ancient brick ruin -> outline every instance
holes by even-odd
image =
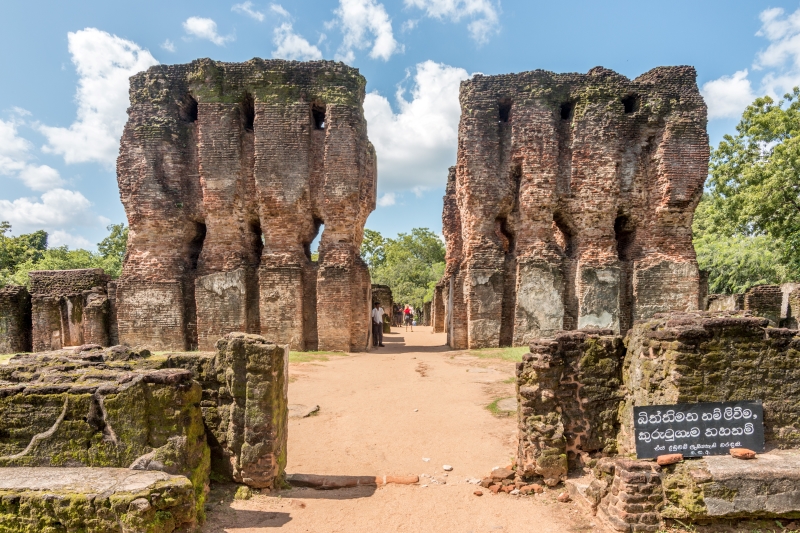
[[[522,477],[540,479],[551,487],[564,480],[575,498],[589,505],[601,520],[617,531],[659,531],[665,518],[700,520],[749,517],[779,518],[796,516],[798,507],[800,447],[800,391],[795,387],[800,359],[800,332],[770,326],[770,320],[746,312],[696,312],[688,313],[666,313],[636,323],[625,339],[609,330],[590,329],[557,333],[554,338],[536,340],[517,368],[519,442],[516,472]],[[633,406],[748,400],[763,401],[765,442],[769,451],[756,462],[745,463],[729,456],[705,457],[664,467],[647,460],[630,460],[634,453]]]
[[[560,330],[597,327],[625,333],[635,321],[659,312],[699,309],[700,279],[691,238],[691,223],[707,172],[709,150],[706,123],[706,107],[697,88],[693,67],[659,67],[632,80],[599,66],[582,75],[535,71],[512,75],[476,76],[462,83],[457,167],[450,174],[444,201],[443,224],[447,247],[446,286],[434,308],[445,306],[450,346],[456,348],[522,345]]]
[[[117,294],[119,337],[122,344],[144,344],[155,349],[211,349],[218,338],[231,330],[260,334],[298,350],[366,350],[369,334],[370,278],[359,252],[365,220],[376,204],[376,156],[368,139],[362,106],[366,81],[356,70],[338,62],[301,62],[254,59],[245,63],[225,63],[202,59],[185,65],[157,66],[131,78],[129,118],[123,134],[117,167],[120,195],[131,226],[127,252]],[[317,262],[311,260],[310,245],[324,224]]]

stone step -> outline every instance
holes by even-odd
[[[196,528],[196,506],[194,488],[188,478],[157,471],[138,471],[120,468],[54,467],[0,467],[0,531],[25,533],[42,531],[101,533],[124,533],[153,532],[164,533],[192,531]]]

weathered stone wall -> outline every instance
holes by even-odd
[[[117,168],[120,193],[130,226],[128,251],[116,296],[120,343],[143,344],[159,349],[212,349],[218,337],[233,331],[260,333],[280,344],[290,344],[294,349],[365,350],[369,335],[370,284],[368,271],[359,254],[365,220],[375,206],[376,156],[368,139],[362,106],[366,81],[356,70],[340,63],[322,61],[305,63],[256,59],[243,63],[225,63],[202,59],[185,65],[157,66],[131,78],[129,118],[123,134]],[[323,225],[318,263],[311,262],[310,245]],[[349,321],[340,316],[343,309],[353,310]]]
[[[787,312],[786,319],[786,327],[793,329],[800,329],[800,288],[796,288],[787,296],[787,304],[786,308]]]
[[[32,350],[31,343],[31,298],[26,288],[21,286],[7,286],[0,289],[0,354],[19,352],[28,352]]]
[[[598,66],[585,75],[535,71],[512,75],[476,76],[462,83],[460,97],[462,110],[457,165],[448,178],[443,214],[443,230],[447,242],[448,336],[452,348],[522,345],[560,330],[594,326],[625,332],[635,320],[645,319],[658,312],[697,310],[701,296],[700,277],[691,240],[691,223],[707,172],[709,149],[706,128],[706,107],[696,86],[696,73],[692,67],[658,67],[633,80]]]
[[[435,286],[431,309],[431,324],[434,333],[443,333],[445,330],[445,326],[446,304],[444,296],[445,292],[445,283],[441,281]]]
[[[744,294],[710,294],[707,299],[707,304],[705,310],[710,312],[729,311],[739,311],[744,309]]]
[[[610,331],[584,330],[558,333],[553,339],[541,339],[533,341],[530,353],[523,356],[523,361],[517,364],[518,417],[519,443],[517,465],[520,476],[541,476],[548,485],[553,485],[566,478],[569,469],[582,463],[581,459],[597,453],[611,454],[616,452],[616,439],[618,428],[618,409],[625,396],[621,388],[621,366],[624,355],[623,339]]]
[[[744,297],[744,310],[750,311],[754,315],[760,317],[767,318],[771,326],[776,327],[780,325],[782,313],[781,312],[783,297],[783,293],[780,286],[774,285],[761,285],[752,287],[745,292]]]
[[[217,342],[217,352],[192,352],[152,356],[148,350],[137,351],[121,346],[103,349],[91,346],[14,357],[0,368],[0,468],[15,466],[59,466],[128,467],[139,470],[158,470],[187,476],[195,487],[200,512],[211,468],[217,477],[261,488],[281,487],[286,463],[288,410],[287,403],[288,348],[269,343],[263,337],[233,332]]]
[[[112,304],[109,300],[108,288],[111,278],[101,269],[80,269],[76,270],[44,271],[30,271],[31,301],[31,348],[36,352],[55,350],[70,346],[80,346],[84,344],[97,344],[108,347],[116,333]],[[4,312],[0,310],[0,318]]]
[[[94,350],[86,352],[74,349],[15,357],[0,367],[0,467],[23,466],[75,466],[110,467],[158,470],[187,476],[195,489],[198,512],[202,512],[209,472],[209,455],[200,405],[202,390],[189,371],[178,369],[136,369],[133,364],[114,364],[115,359],[136,359],[142,355],[120,347],[106,351]]]
[[[623,372],[626,401],[620,412],[620,433],[617,442],[621,454],[635,451],[632,406],[703,402],[717,402],[743,400],[763,400],[765,440],[768,444],[782,448],[800,446],[800,389],[797,385],[800,379],[800,335],[797,331],[768,327],[768,319],[741,315],[696,312],[655,317],[635,325],[626,340],[627,350]]]

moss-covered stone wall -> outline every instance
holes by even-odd
[[[632,406],[665,404],[746,400],[759,400],[763,401],[765,438],[768,444],[783,448],[800,446],[800,337],[797,330],[768,327],[768,319],[741,314],[699,313],[658,315],[654,319],[637,323],[626,338],[627,351],[623,372],[626,400],[620,412],[620,433],[618,444],[622,453],[634,453],[634,448]]]
[[[523,361],[517,365],[518,414],[519,432],[518,467],[523,476],[541,476],[547,484],[552,485],[565,478],[568,470],[594,454],[610,454],[616,452],[617,417],[619,405],[623,400],[620,371],[624,353],[622,338],[602,329],[558,333],[554,339],[543,339],[532,342],[530,353],[523,356]]]

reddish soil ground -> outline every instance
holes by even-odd
[[[573,503],[557,503],[557,490],[534,496],[494,495],[467,480],[484,477],[495,467],[508,465],[516,452],[516,415],[497,416],[486,407],[497,399],[514,396],[514,363],[506,360],[480,358],[446,348],[444,334],[432,334],[429,327],[417,327],[413,333],[397,327],[385,339],[386,347],[367,353],[330,357],[326,360],[290,365],[289,403],[320,407],[319,412],[306,418],[290,419],[287,473],[330,475],[421,475],[419,484],[328,490],[298,488],[270,494],[258,494],[246,501],[232,500],[236,486],[217,485],[211,492],[206,532],[264,532],[277,530],[289,532],[374,532],[378,531],[479,533],[490,532],[574,532],[595,530],[593,522]],[[453,471],[444,472],[442,466],[451,464]],[[479,488],[484,496],[472,494]]]

